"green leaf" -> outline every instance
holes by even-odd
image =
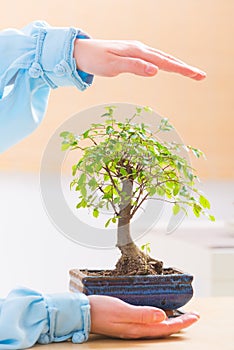
[[[82,173],[78,181],[78,186],[82,187],[81,186],[86,182],[86,174],[84,173]]]
[[[103,189],[104,193],[107,193],[112,192],[113,188],[113,186],[112,185],[108,185]]]
[[[189,193],[187,187],[184,185],[181,190],[180,193],[181,196],[186,197],[190,194]]]
[[[173,126],[169,123],[168,118],[162,118],[160,122],[159,129],[159,130],[164,131],[171,131],[173,128]]]
[[[189,171],[188,172],[188,177],[190,181],[193,181],[194,177],[193,173]]]
[[[121,175],[126,176],[128,175],[127,171],[123,168],[122,168],[118,171],[120,171]]]
[[[116,223],[117,219],[116,221],[116,217],[113,217],[112,220],[113,223]]]
[[[143,252],[145,248],[145,244],[144,244],[140,246],[140,248]]]
[[[104,176],[104,181],[107,182],[110,178],[109,174],[107,173],[105,173]]]
[[[210,220],[214,222],[216,220],[214,216],[213,215],[209,215],[209,220]]]
[[[96,218],[98,218],[99,214],[99,210],[96,208],[94,208],[93,211],[93,216]]]
[[[114,147],[116,152],[121,152],[122,150],[122,146],[120,142],[119,142],[117,143],[116,143],[115,147]]]
[[[76,164],[72,166],[72,175],[75,176],[77,169],[77,165]]]
[[[112,193],[110,192],[106,193],[101,197],[104,199],[111,199],[112,197]]]
[[[174,187],[174,182],[172,181],[167,181],[166,183],[166,187],[170,189],[173,189]]]
[[[183,172],[185,177],[189,179],[191,182],[193,180],[194,176],[192,172],[190,171],[186,165],[184,165],[183,168]]]
[[[149,254],[151,252],[150,243],[148,242],[144,244],[140,247],[141,249],[141,250],[147,254]]]
[[[70,184],[70,190],[72,190],[72,187],[77,183],[75,178]]]
[[[114,204],[119,204],[121,200],[121,197],[119,196],[117,197],[115,197],[113,201]]]
[[[103,168],[103,166],[101,162],[95,162],[97,163],[93,163],[96,174],[97,173]]]
[[[152,113],[153,111],[151,107],[147,106],[146,105],[143,109],[147,112],[148,112]]]
[[[148,192],[150,196],[154,196],[157,190],[156,187],[151,187],[147,189]]]
[[[81,202],[79,202],[76,206],[77,210],[78,209],[82,207],[84,208],[87,207],[87,202],[83,199],[82,198]]]
[[[94,171],[92,165],[88,164],[90,165],[86,165],[85,168],[86,172],[90,174],[93,174]]]
[[[109,106],[103,107],[109,112],[107,113],[112,114],[113,113],[115,108],[117,108],[117,106],[111,105],[113,106]]]
[[[165,192],[167,198],[170,199],[172,198],[172,194],[170,190],[166,189]]]
[[[199,201],[203,208],[211,209],[210,208],[210,203],[207,198],[206,198],[202,195],[200,195],[199,200]]]
[[[175,204],[173,207],[173,214],[176,215],[180,212],[180,205],[179,204]]]
[[[83,162],[83,158],[82,160],[81,158],[77,164],[77,168],[79,168]]]
[[[114,131],[113,127],[110,125],[108,126],[107,126],[106,130],[106,134],[109,135],[113,133]]]
[[[112,220],[112,218],[110,218],[110,220],[109,218],[105,224],[105,228],[107,228]]]
[[[164,196],[165,194],[165,190],[163,188],[159,187],[158,186],[156,191],[159,196]]]
[[[193,211],[196,217],[199,217],[200,215],[200,213],[202,209],[199,205],[195,204],[193,204]]]
[[[175,163],[177,169],[180,170],[182,169],[182,163],[181,162],[176,160]]]
[[[70,134],[70,132],[66,131],[60,133],[60,137],[67,138]]]
[[[180,189],[180,184],[176,183],[174,184],[173,195],[175,196],[179,193]]]
[[[82,207],[82,205],[83,201],[82,201],[80,202],[76,205],[77,210],[78,209]]]
[[[67,150],[70,146],[70,143],[64,142],[63,142],[61,146],[61,150],[63,151]]]
[[[137,114],[140,114],[142,110],[142,108],[140,107],[136,107],[136,110]]]
[[[110,113],[105,113],[101,115],[101,117],[105,117],[110,116]]]
[[[86,197],[87,195],[87,191],[85,186],[83,183],[83,185],[79,187],[79,190],[83,197]]]
[[[100,123],[93,123],[91,124],[92,128],[98,129],[96,128],[104,128],[104,125]]]
[[[198,158],[202,157],[201,156],[205,157],[204,153],[200,150],[196,148],[194,148],[190,146],[187,147],[191,150],[192,150],[192,153]]]
[[[89,128],[88,130],[87,130],[83,133],[83,137],[84,139],[88,138],[90,130]]]
[[[98,186],[98,184],[95,178],[91,178],[88,183],[89,187],[93,190],[95,190]]]

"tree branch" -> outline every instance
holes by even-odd
[[[133,217],[136,212],[142,204],[147,198],[149,194],[148,192],[142,199],[139,204],[135,207],[131,214],[131,219]]]
[[[115,206],[113,202],[113,198],[112,200],[108,199],[107,200],[111,205],[113,209],[116,216],[118,216],[119,213],[117,211]],[[99,187],[98,185],[98,188],[104,195],[105,193],[100,185]]]
[[[103,167],[107,172],[110,178],[112,184],[115,189],[120,196],[121,194],[121,193],[115,183],[112,177],[111,171],[110,170],[107,165],[104,167]]]

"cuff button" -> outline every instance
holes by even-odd
[[[81,331],[77,332],[75,332],[72,337],[72,342],[75,343],[83,343],[86,339],[86,338],[83,332]]]
[[[42,74],[43,76],[43,72],[41,67],[39,63],[35,62],[34,62],[29,69],[29,75],[33,78],[37,78],[41,76]]]
[[[54,73],[58,76],[63,76],[65,75],[67,71],[63,64],[60,63],[56,65],[54,69]]]

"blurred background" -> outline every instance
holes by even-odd
[[[198,296],[234,295],[234,276],[232,267],[234,263],[234,153],[233,77],[234,48],[230,39],[234,34],[234,2],[230,0],[223,1],[219,0],[88,0],[84,1],[74,0],[43,0],[39,1],[31,0],[12,1],[1,4],[1,29],[12,27],[19,29],[34,20],[43,19],[53,26],[72,26],[81,28],[95,38],[104,39],[124,39],[139,40],[148,45],[169,53],[207,72],[207,78],[200,83],[178,75],[161,72],[154,78],[143,78],[126,74],[112,79],[96,77],[93,86],[86,91],[81,93],[73,88],[63,88],[52,91],[45,119],[36,132],[0,156],[0,256],[1,296],[16,285],[25,285],[47,292],[68,290],[68,270],[75,267],[102,268],[113,267],[118,256],[117,250],[96,250],[80,246],[70,241],[60,234],[50,221],[43,207],[40,193],[39,176],[41,160],[44,150],[52,134],[69,117],[86,108],[104,103],[123,102],[150,106],[162,116],[168,117],[186,144],[194,145],[205,152],[207,160],[191,160],[202,181],[201,188],[211,201],[212,212],[216,217],[216,223],[210,223],[205,220],[197,221],[191,218],[187,219],[173,235],[165,236],[163,225],[167,218],[166,213],[161,221],[161,226],[153,229],[143,238],[141,242],[151,241],[152,254],[165,261],[166,265],[173,265],[195,274],[195,291]]]

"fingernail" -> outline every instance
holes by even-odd
[[[197,69],[195,70],[196,74],[198,74],[204,77],[206,77],[206,73],[204,71]]]
[[[191,314],[195,315],[196,317],[200,318],[200,314],[196,311],[192,311]]]
[[[206,77],[206,73],[202,71],[199,72],[199,73],[202,78],[205,78]]]
[[[166,314],[161,310],[159,311],[155,311],[153,317],[153,321],[165,320],[164,319],[166,318]]]
[[[198,68],[194,67],[193,66],[193,70],[198,73],[202,75],[206,75],[206,73]]]
[[[157,71],[157,67],[151,64],[147,64],[145,70],[146,73],[150,75],[152,75],[156,73]]]

